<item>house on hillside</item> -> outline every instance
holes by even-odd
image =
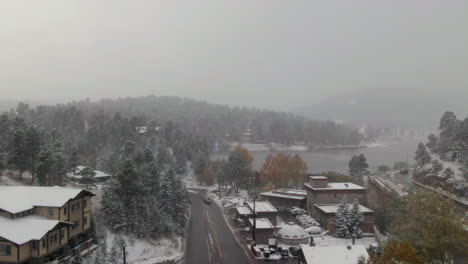
[[[85,241],[91,226],[91,198],[95,195],[86,190],[60,187],[41,187],[21,186],[7,187],[3,185],[0,189],[0,263],[42,263],[49,258],[64,255],[68,248],[73,248],[79,246],[81,242]]]
[[[86,167],[87,166],[77,166],[76,168],[75,166],[75,170],[74,174],[73,171],[68,173],[67,172],[67,177],[68,177],[74,181],[79,182],[83,179],[83,177],[82,173]],[[97,170],[93,170],[94,172],[94,178],[97,183],[101,183],[105,182],[111,178],[111,175],[105,172]]]

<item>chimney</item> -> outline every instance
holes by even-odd
[[[323,176],[310,176],[309,179],[309,184],[314,188],[327,188],[328,186],[328,181],[327,177]]]

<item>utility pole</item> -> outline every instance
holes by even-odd
[[[126,264],[126,248],[124,244],[123,249],[123,264]]]
[[[254,193],[254,197],[253,202],[254,203],[253,210],[254,208],[253,213],[253,241],[255,246],[256,244],[256,193]]]

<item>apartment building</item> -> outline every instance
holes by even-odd
[[[86,190],[81,189],[57,187],[7,186],[0,186],[0,263],[43,263],[46,258],[52,254],[60,255],[69,246],[75,246],[89,232],[91,225],[91,198],[95,195]]]

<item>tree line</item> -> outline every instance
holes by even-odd
[[[414,173],[414,178],[423,183],[437,188],[441,188],[454,194],[461,197],[468,198],[468,118],[461,120],[457,119],[456,115],[452,112],[447,111],[443,115],[439,123],[439,135],[429,134],[426,144],[420,143],[415,153],[415,158],[417,167]],[[452,162],[454,166],[446,166],[445,162]]]

